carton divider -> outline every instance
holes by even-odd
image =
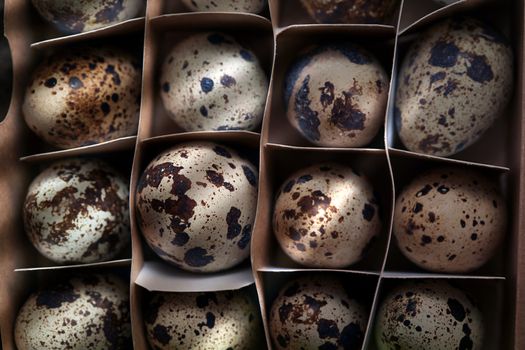
[[[13,271],[18,272],[27,272],[49,270],[72,270],[82,268],[95,268],[104,267],[104,268],[129,266],[131,263],[131,258],[126,258],[122,259],[118,259],[107,261],[102,262],[81,264],[63,265],[57,265],[34,267],[25,267],[17,268]],[[130,255],[129,253],[125,255]]]
[[[180,0],[160,0],[160,9],[162,10],[162,14],[175,14],[198,13],[208,13],[217,14],[230,13],[237,14],[239,13],[244,14],[244,12],[234,12],[212,11],[207,11],[195,12],[190,9]],[[267,4],[265,4],[264,8],[259,14],[254,14],[269,19],[270,15]]]

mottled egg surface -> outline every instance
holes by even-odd
[[[385,18],[391,11],[396,1],[390,0],[301,0],[301,2],[309,14],[316,22],[324,24],[330,24],[334,23],[338,24],[353,23],[379,23],[383,22]]]
[[[46,257],[58,263],[90,263],[108,260],[118,255],[129,242],[129,188],[128,181],[105,162],[91,159],[74,158],[53,163],[39,174],[30,185],[25,200],[23,209],[25,230],[35,248]]]
[[[140,104],[141,72],[137,61],[130,54],[110,48],[80,48],[62,50],[42,61],[31,76],[26,91],[22,109],[26,123],[38,136],[51,145],[61,148],[69,148],[93,144],[135,134],[137,130]]]
[[[113,275],[99,274],[93,275],[87,274],[80,277],[75,277],[54,286],[39,291],[31,295],[20,310],[16,319],[14,334],[17,350],[41,349],[54,350],[61,350],[110,349],[114,350],[131,348],[131,330],[129,308],[129,288],[125,283]]]
[[[310,267],[331,268],[341,268],[361,260],[366,254],[381,229],[381,221],[379,215],[379,207],[372,186],[365,177],[355,172],[351,167],[330,163],[306,167],[296,172],[287,179],[279,190],[275,204],[273,216],[273,230],[281,247],[290,258],[299,263]]]
[[[239,263],[249,256],[251,234],[256,210],[258,171],[251,162],[243,158],[231,148],[210,142],[193,142],[178,145],[162,153],[151,162],[145,170],[137,186],[136,199],[136,210],[142,232],[150,247],[163,259],[183,269],[198,272],[212,272],[226,269]]]
[[[245,290],[236,291],[195,293],[157,293],[149,303],[146,311],[145,320],[147,338],[152,348],[161,350],[168,349],[194,349],[207,350],[226,349],[247,350],[264,348],[264,338],[262,334],[262,324],[258,310],[258,306],[253,302]]]
[[[362,304],[348,294],[340,281],[332,277],[317,275],[311,275],[298,278],[286,284],[272,304],[269,319],[270,334],[276,349],[296,350],[303,349],[334,349],[357,350],[361,348],[368,320],[368,312]]]
[[[348,44],[322,46],[307,53],[294,62],[286,75],[285,88],[285,104],[287,108],[287,117],[291,124],[304,138],[318,146],[335,147],[357,147],[364,146],[371,142],[383,125],[389,85],[389,78],[379,62],[367,51],[360,47]]]
[[[167,55],[162,66],[160,82],[161,86],[161,95],[164,106],[172,119],[182,128],[187,131],[212,130],[253,130],[259,127],[262,120],[268,87],[268,81],[266,75],[254,53],[240,45],[230,36],[223,34],[210,32],[192,35],[177,44]]]
[[[53,0],[32,0],[33,5],[45,20],[54,24],[60,30],[67,33],[78,33],[100,28],[127,20],[137,16],[142,9],[145,3],[143,0],[63,0],[59,1]]]
[[[446,20],[432,27],[425,32],[411,45],[400,69],[395,104],[395,119],[399,137],[408,150],[415,152],[438,156],[449,156],[461,151],[478,140],[504,111],[512,95],[513,83],[513,53],[508,41],[487,24],[473,19],[461,17],[457,19]]]
[[[494,255],[505,235],[507,224],[507,214],[506,203],[499,190],[499,184],[472,170],[449,168],[432,170],[417,177],[403,189],[396,200],[393,228],[399,249],[407,258],[420,267],[431,271],[457,273],[472,271],[482,266]]]
[[[223,0],[219,1],[215,0],[182,0],[186,7],[192,11],[200,11],[207,12],[211,11],[232,12],[238,12],[257,13],[261,12],[264,8],[266,1],[264,0]]]
[[[379,350],[411,349],[444,350],[478,350],[483,348],[483,322],[481,312],[464,292],[443,281],[421,281],[419,282],[407,283],[394,289],[383,301],[377,316],[375,330],[375,336],[377,344]]]

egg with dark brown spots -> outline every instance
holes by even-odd
[[[413,179],[401,192],[396,200],[393,226],[393,230],[399,248],[406,257],[421,268],[437,272],[460,273],[470,272],[482,266],[494,256],[506,233],[507,223],[507,212],[506,203],[500,192],[498,183],[473,170],[454,168],[443,168],[429,171]]]
[[[197,11],[208,12],[212,11],[225,12],[238,12],[257,13],[261,12],[264,8],[266,1],[264,0],[223,0],[219,1],[213,0],[182,0],[185,6],[192,11]]]
[[[256,211],[258,171],[250,161],[241,157],[238,152],[229,147],[209,142],[193,142],[180,144],[161,153],[145,168],[136,190],[136,211],[142,232],[149,246],[163,259],[183,269],[196,272],[213,272],[229,268],[240,263],[249,256],[251,235]]]
[[[183,129],[187,131],[214,130],[255,130],[261,124],[268,88],[268,79],[257,57],[253,52],[239,44],[232,36],[211,32],[191,35],[175,45],[167,55],[161,68],[160,81],[161,97],[165,108],[171,118]]]
[[[26,195],[23,209],[25,230],[30,240],[37,250],[46,257],[58,263],[89,263],[109,260],[118,255],[129,242],[129,186],[127,180],[107,163],[93,159],[73,158],[53,163],[43,170],[32,182]]]
[[[78,33],[92,30],[119,23],[137,16],[146,3],[142,0],[63,0],[59,1],[51,0],[31,0],[34,6],[42,17],[47,21],[54,24],[60,31],[68,33]]]
[[[322,268],[342,268],[357,262],[365,256],[381,229],[381,220],[379,216],[379,207],[371,183],[363,176],[353,171],[349,166],[328,163],[308,167],[295,172],[285,181],[278,192],[273,215],[273,230],[282,249],[293,260],[303,265]]]
[[[262,348],[264,341],[260,316],[257,305],[245,290],[232,291],[187,293],[156,293],[148,304],[145,314],[146,335],[151,347],[158,350],[171,349],[200,349],[204,350],[229,349],[249,350]]]
[[[43,60],[30,77],[22,107],[22,111],[26,122],[30,129],[46,142],[58,148],[69,148],[89,145],[136,134],[138,123],[140,105],[141,71],[137,61],[130,54],[111,48],[98,48],[79,47],[72,49],[63,49]]]
[[[473,19],[462,17],[443,21],[433,26],[423,33],[409,48],[399,72],[395,104],[395,123],[400,139],[407,149],[414,152],[446,157],[459,152],[476,142],[504,112],[512,96],[513,84],[513,52],[506,39],[487,24]]]
[[[443,281],[423,281],[405,283],[391,291],[384,299],[377,315],[375,327],[375,336],[378,350],[403,349],[453,350],[476,350],[484,348],[483,343],[484,332],[482,314],[478,308],[464,292]]]
[[[379,62],[366,49],[350,44],[339,44],[335,45],[322,46],[307,53],[294,62],[287,73],[284,90],[287,117],[292,126],[306,139],[315,145],[330,147],[360,147],[369,144],[377,134],[384,121],[389,84],[389,78]]]
[[[292,280],[284,286],[272,304],[269,319],[269,330],[275,349],[297,350],[302,349],[361,349],[368,320],[368,311],[362,303],[349,295],[340,281],[332,277],[317,275],[309,275]]]
[[[396,1],[390,0],[301,0],[301,2],[311,17],[317,22],[323,24],[367,23],[380,23],[384,21],[386,17],[390,14]]]
[[[14,328],[14,336],[16,344],[18,350],[41,349],[57,350],[70,349],[74,350],[95,349],[126,349],[131,348],[131,329],[129,309],[129,289],[128,285],[115,276],[108,274],[85,274],[43,289],[31,295],[18,312]]]

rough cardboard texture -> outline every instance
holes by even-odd
[[[346,269],[324,271],[366,289],[371,314],[363,348],[376,350],[373,335],[374,314],[382,298],[392,286],[405,280],[432,278],[451,280],[471,293],[489,317],[486,349],[525,349],[525,336],[521,329],[525,320],[525,290],[522,282],[525,266],[525,240],[521,232],[525,226],[525,143],[525,129],[522,124],[525,101],[523,87],[524,0],[459,0],[448,6],[439,5],[431,0],[403,0],[388,21],[380,25],[315,25],[296,0],[270,0],[267,9],[259,15],[223,13],[187,13],[180,0],[149,0],[142,17],[87,33],[63,37],[39,19],[28,0],[6,0],[5,20],[6,34],[12,51],[14,78],[12,100],[6,119],[0,123],[0,200],[3,208],[0,218],[0,276],[4,282],[0,287],[0,328],[3,349],[14,349],[13,324],[18,309],[30,291],[48,281],[83,268],[119,269],[128,274],[130,259],[115,260],[107,263],[60,267],[49,265],[36,257],[24,234],[21,223],[21,208],[27,186],[40,166],[53,160],[76,155],[126,156],[129,160],[128,166],[118,166],[130,175],[130,199],[132,240],[130,293],[134,349],[148,349],[141,310],[149,296],[147,289],[166,291],[236,289],[249,285],[255,279],[263,319],[266,323],[271,303],[286,280],[296,275],[319,272],[319,269],[306,269],[291,262],[279,249],[271,228],[271,219],[276,190],[292,170],[322,160],[337,160],[361,169],[381,191],[383,228],[382,238],[375,244],[373,253],[364,261]],[[414,35],[436,20],[460,13],[468,13],[488,17],[512,38],[516,59],[516,81],[514,99],[508,112],[477,144],[449,159],[420,155],[404,150],[396,139],[392,121],[393,97],[398,67]],[[181,273],[158,259],[145,244],[138,229],[134,209],[134,189],[142,171],[155,154],[178,143],[194,140],[214,141],[252,150],[259,163],[259,199],[251,249],[252,276],[248,260],[238,268],[215,275],[196,275]],[[141,115],[138,135],[71,150],[57,150],[43,144],[26,127],[20,111],[27,77],[35,63],[47,52],[80,42],[121,40],[127,37],[143,57],[143,71]],[[392,212],[395,196],[416,169],[444,164],[473,167],[499,180],[508,200],[511,220],[507,240],[497,256],[487,266],[469,275],[432,274],[415,268],[400,255],[392,238]],[[282,83],[287,67],[300,52],[313,44],[344,37],[359,42],[376,54],[392,77],[384,130],[372,144],[362,149],[336,149],[313,147],[304,141],[288,124],[282,103]],[[165,53],[173,44],[193,31],[224,30],[255,51],[271,80],[261,132],[183,132],[168,118],[158,97],[158,69]],[[503,4],[512,4],[513,19],[509,20]]]

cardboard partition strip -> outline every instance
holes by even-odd
[[[49,270],[72,270],[82,268],[101,268],[122,267],[131,265],[131,259],[118,259],[120,260],[115,260],[103,262],[82,264],[68,265],[47,266],[39,267],[16,268],[14,271],[17,272],[27,272]]]
[[[162,14],[194,13],[198,12],[219,14],[228,13],[248,13],[244,12],[247,8],[243,6],[240,6],[237,11],[232,10],[230,11],[224,11],[223,9],[217,10],[217,2],[211,3],[212,5],[207,5],[204,2],[203,5],[194,5],[199,9],[196,11],[194,10],[187,5],[188,1],[186,1],[186,5],[182,0],[159,0],[159,5]],[[263,6],[262,10],[257,13],[250,12],[250,13],[259,15],[269,19],[270,15],[268,9],[267,0],[262,0]],[[255,12],[255,5],[250,7]],[[227,9],[230,10],[231,6]]]

